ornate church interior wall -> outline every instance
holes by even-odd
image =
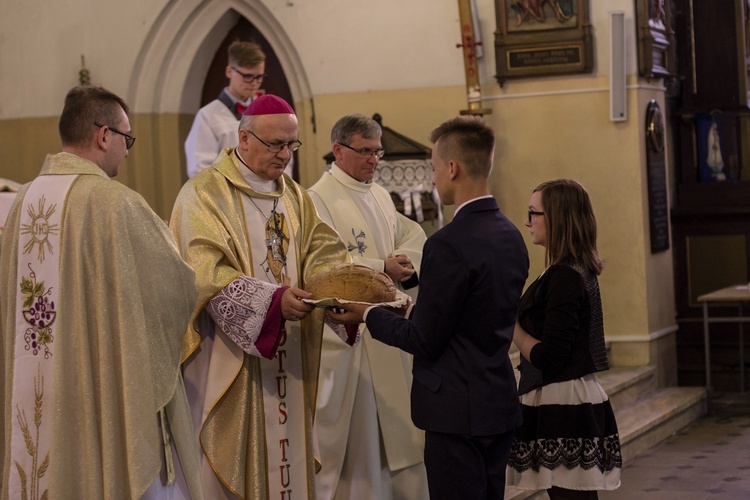
[[[0,176],[26,183],[36,175],[46,153],[58,151],[57,121],[66,91],[78,83],[82,54],[93,81],[125,97],[132,106],[133,131],[138,140],[117,179],[140,192],[162,217],[168,218],[174,198],[185,179],[182,145],[199,104],[199,94],[212,52],[239,15],[249,19],[273,44],[288,77],[300,119],[302,147],[299,159],[299,178],[305,188],[314,183],[324,165],[323,156],[330,151],[329,127],[346,113],[382,114],[384,124],[428,146],[427,137],[432,128],[467,107],[463,59],[456,45],[461,39],[457,1],[411,0],[382,0],[375,5],[364,0],[299,2],[284,0],[209,1],[187,0],[138,0],[126,3],[42,2],[0,2]],[[491,186],[502,208],[527,237],[523,224],[531,191],[540,181],[567,176],[582,182],[592,197],[599,223],[599,247],[608,264],[601,278],[607,336],[617,339],[637,338],[645,342],[639,352],[625,358],[654,361],[649,337],[675,324],[671,251],[650,255],[643,130],[645,103],[653,97],[665,108],[660,84],[638,78],[633,0],[589,1],[595,53],[593,73],[506,81],[501,88],[494,79],[495,0],[476,0],[475,5],[483,37],[484,57],[478,62],[484,107],[493,111],[484,118],[496,129],[498,141]],[[609,14],[613,10],[625,11],[627,31],[627,121],[609,121]],[[532,279],[544,269],[544,253],[530,246]]]

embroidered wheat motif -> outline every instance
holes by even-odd
[[[39,435],[42,424],[43,410],[43,378],[40,373],[39,377],[34,377],[35,394],[34,407],[34,431],[29,426],[25,411],[17,406],[17,420],[22,431],[27,452],[32,459],[30,478],[18,461],[14,461],[21,481],[22,493],[22,500],[45,500],[48,495],[48,490],[39,493],[39,481],[45,474],[49,465],[49,453],[47,453],[39,467]],[[31,436],[33,431],[36,436]]]

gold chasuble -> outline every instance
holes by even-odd
[[[171,440],[175,443],[194,499],[203,497],[198,474],[197,451],[180,372],[180,347],[196,295],[193,272],[180,257],[169,230],[139,194],[112,180],[95,164],[67,152],[48,156],[37,180],[22,187],[9,215],[0,246],[0,358],[3,380],[0,384],[0,441],[2,477],[0,481],[2,499],[106,499],[141,498],[163,487],[161,473],[173,472]],[[171,428],[171,437],[163,433]]]
[[[195,426],[198,432],[203,456],[202,472],[205,483],[208,474],[216,485],[206,484],[206,495],[211,498],[294,499],[315,498],[315,467],[312,428],[316,396],[324,311],[318,308],[301,322],[288,322],[277,355],[272,359],[264,359],[254,345],[253,331],[268,313],[267,307],[255,303],[256,295],[242,295],[240,283],[249,276],[276,288],[287,283],[304,289],[305,281],[316,273],[350,260],[346,248],[332,228],[320,220],[308,194],[285,174],[277,180],[275,190],[262,193],[250,186],[247,167],[239,163],[233,149],[225,149],[212,167],[203,171],[184,185],[175,203],[170,224],[184,258],[195,269],[199,295],[183,344],[183,369]],[[239,305],[253,309],[226,332],[212,314],[232,313],[231,308]],[[297,426],[302,430],[302,444],[285,440],[281,426]],[[304,484],[289,492],[290,477],[301,477]],[[213,303],[225,296],[238,300],[224,300],[218,313]],[[290,349],[296,349],[299,373],[295,373],[293,355]],[[290,399],[295,393],[300,396],[296,411]],[[304,471],[294,470],[294,463],[302,464]]]

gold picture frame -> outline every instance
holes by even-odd
[[[495,35],[497,80],[501,87],[507,79],[563,74],[592,72],[593,67],[593,50],[592,29],[589,19],[589,0],[495,0],[497,28]]]

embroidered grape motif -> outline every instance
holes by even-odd
[[[30,279],[23,277],[21,285],[22,293],[24,294],[23,313],[24,318],[31,327],[26,329],[24,336],[25,350],[31,350],[35,356],[42,351],[46,360],[51,356],[49,346],[54,340],[51,328],[56,316],[55,303],[49,299],[50,289],[45,289],[44,282],[37,282],[32,269]]]
[[[31,317],[29,321],[31,324],[42,328],[50,324],[54,311],[54,302],[50,302],[47,297],[38,297],[35,304],[29,312]]]

